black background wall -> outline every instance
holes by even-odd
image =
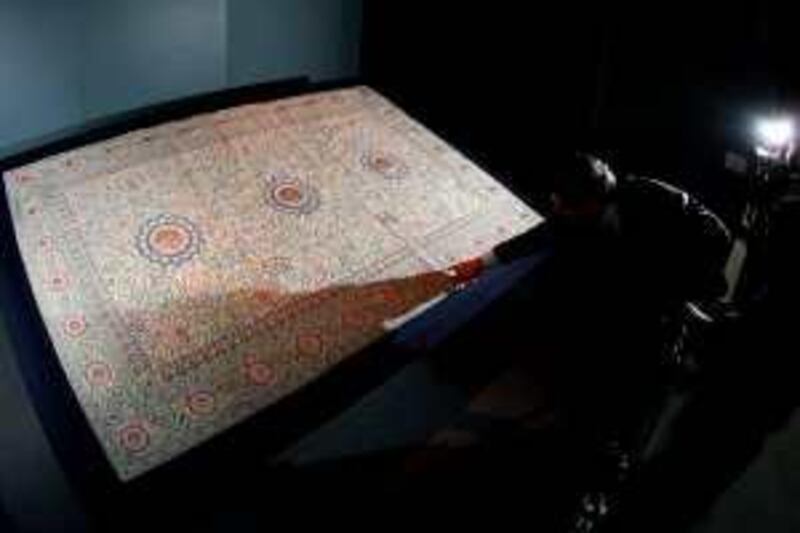
[[[717,7],[698,2],[645,2],[623,7],[607,2],[530,3],[526,2],[384,2],[366,1],[362,66],[367,79],[491,167],[521,193],[536,202],[545,186],[542,169],[553,150],[580,147],[601,152],[621,170],[649,174],[685,185],[725,212],[731,209],[726,200],[735,193],[736,185],[722,170],[725,150],[744,150],[753,115],[777,102],[787,102],[797,81],[791,58],[792,20],[774,2],[736,1]]]

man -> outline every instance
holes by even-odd
[[[730,249],[730,235],[720,219],[686,192],[656,180],[640,178],[617,180],[608,165],[589,154],[575,153],[558,163],[553,176],[550,215],[543,224],[502,244],[484,256],[455,265],[450,271],[457,283],[468,283],[488,268],[546,250],[551,255],[545,265],[530,276],[534,289],[523,285],[519,290],[525,311],[519,336],[549,337],[547,344],[558,347],[557,368],[558,389],[565,395],[564,405],[569,414],[592,426],[632,423],[644,401],[639,400],[650,391],[660,352],[663,316],[685,302],[710,300],[724,294],[726,286],[722,271]]]
[[[724,293],[725,283],[722,270],[730,249],[730,235],[721,220],[702,204],[686,192],[660,181],[644,178],[629,178],[619,182],[607,164],[588,154],[576,153],[559,162],[556,168],[551,196],[551,215],[545,223],[500,245],[484,256],[458,264],[451,270],[457,280],[466,283],[478,277],[485,269],[500,263],[508,263],[549,247],[564,255],[599,253],[616,262],[615,268],[630,276],[628,288],[645,291],[650,302],[701,300],[718,297]]]

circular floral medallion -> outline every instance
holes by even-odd
[[[320,198],[318,190],[307,182],[285,175],[272,176],[267,182],[266,193],[266,201],[269,206],[279,211],[301,215],[306,215],[312,213],[320,207]]]
[[[62,272],[54,273],[50,280],[50,287],[52,291],[57,292],[61,292],[67,289],[69,284],[69,280],[66,274]]]
[[[68,318],[64,321],[63,326],[64,330],[66,334],[72,337],[79,337],[85,332],[87,328],[87,324],[85,320],[82,316],[75,316]]]
[[[121,447],[130,453],[140,453],[146,450],[150,443],[150,435],[144,425],[138,422],[132,422],[122,427],[118,433],[119,442]]]
[[[267,365],[263,363],[255,361],[245,362],[245,369],[244,367],[245,374],[249,382],[255,385],[264,386],[270,385],[275,381],[275,376],[271,368]]]
[[[353,330],[360,330],[375,324],[377,321],[377,317],[368,309],[360,305],[356,302],[346,306],[342,309],[341,316],[342,323],[345,328]]]
[[[114,378],[113,371],[110,365],[102,361],[95,361],[90,363],[86,366],[85,373],[87,381],[91,386],[99,388],[108,388],[113,384]]]
[[[211,392],[205,391],[200,391],[190,394],[186,399],[186,404],[190,413],[194,415],[208,415],[214,412],[216,405],[216,401],[214,396]]]
[[[140,229],[137,239],[137,247],[140,254],[152,262],[166,266],[178,266],[194,258],[199,252],[202,239],[199,231],[193,222],[186,217],[170,214],[161,214],[144,223]]]
[[[325,342],[321,334],[314,332],[300,333],[296,338],[296,345],[298,353],[303,356],[311,357],[320,355],[324,352]]]
[[[398,311],[402,309],[404,304],[404,298],[398,289],[392,286],[386,285],[388,286],[381,287],[377,293],[376,297],[380,306],[390,312],[394,311]]]
[[[361,162],[362,166],[367,170],[381,175],[385,178],[395,180],[406,178],[409,173],[409,167],[402,159],[392,154],[381,151],[371,151],[362,155]]]

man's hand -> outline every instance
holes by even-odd
[[[466,284],[471,282],[478,278],[486,269],[487,265],[485,259],[482,257],[477,257],[463,261],[447,269],[447,271],[451,276],[455,285],[458,286]]]

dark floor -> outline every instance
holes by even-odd
[[[787,533],[800,531],[800,412],[796,411],[788,425],[768,438],[762,451],[742,475],[715,503],[703,519],[692,528],[691,533]]]
[[[531,524],[559,525],[575,481],[582,481],[584,464],[552,434],[555,414],[551,399],[539,383],[546,368],[519,364],[519,358],[511,357],[512,363],[484,380],[481,387],[458,388],[453,371],[420,361],[394,376],[372,400],[370,394],[344,418],[341,431],[332,426],[316,443],[313,438],[299,445],[297,457],[306,463],[299,476],[292,469],[279,471],[254,493],[236,486],[217,491],[221,499],[217,507],[185,509],[192,514],[173,513],[176,525],[195,525],[202,531],[260,531],[270,524],[270,516],[280,516],[282,508],[264,508],[277,502],[311,505],[328,502],[371,501],[388,512],[411,514],[426,508],[448,516],[527,516]],[[796,413],[790,424],[780,423],[749,465],[737,465],[744,470],[706,512],[695,517],[691,533],[798,531],[800,511],[793,503],[800,502],[800,417]],[[57,466],[34,456],[29,440],[22,442],[9,428],[0,427],[0,458],[11,472],[20,465],[20,457],[39,463],[37,483],[22,487],[17,479],[0,479],[1,494],[15,499],[1,502],[9,511],[26,512],[28,520],[39,515],[30,502],[41,502],[45,493],[53,497],[52,510],[70,499],[58,484]],[[736,432],[741,426],[754,426],[763,410],[747,410],[753,390],[740,385],[724,387],[708,412],[722,414],[721,429]],[[718,442],[734,443],[718,437],[693,459],[696,468],[680,479],[685,487],[706,474],[701,460],[725,451]],[[15,406],[7,402],[0,404],[6,419],[33,425],[38,421],[28,405]],[[0,358],[0,384],[22,393],[22,384]],[[403,442],[402,434],[393,438],[387,426],[409,435],[427,434],[427,440]],[[752,346],[761,346],[759,333],[775,321],[766,318],[755,326]],[[497,359],[501,349],[506,359],[518,344],[504,344],[491,353]],[[335,458],[336,450],[360,451],[352,459]],[[737,377],[750,383],[750,366],[746,365]],[[791,382],[791,377],[778,381],[768,372],[762,383]],[[527,443],[531,447],[503,446],[504,442]],[[760,447],[760,433],[748,436]],[[382,491],[374,491],[375,483],[388,483]],[[488,434],[493,445],[482,448]],[[497,329],[488,328],[492,339],[496,339]],[[381,433],[380,439],[370,437],[369,431]],[[57,518],[42,516],[42,524]],[[526,343],[523,350],[528,356],[531,346]],[[758,409],[772,408],[768,401]],[[451,350],[462,359],[465,353]],[[661,514],[649,519],[661,521]],[[0,335],[0,348],[6,336]],[[699,435],[714,435],[707,430]]]

